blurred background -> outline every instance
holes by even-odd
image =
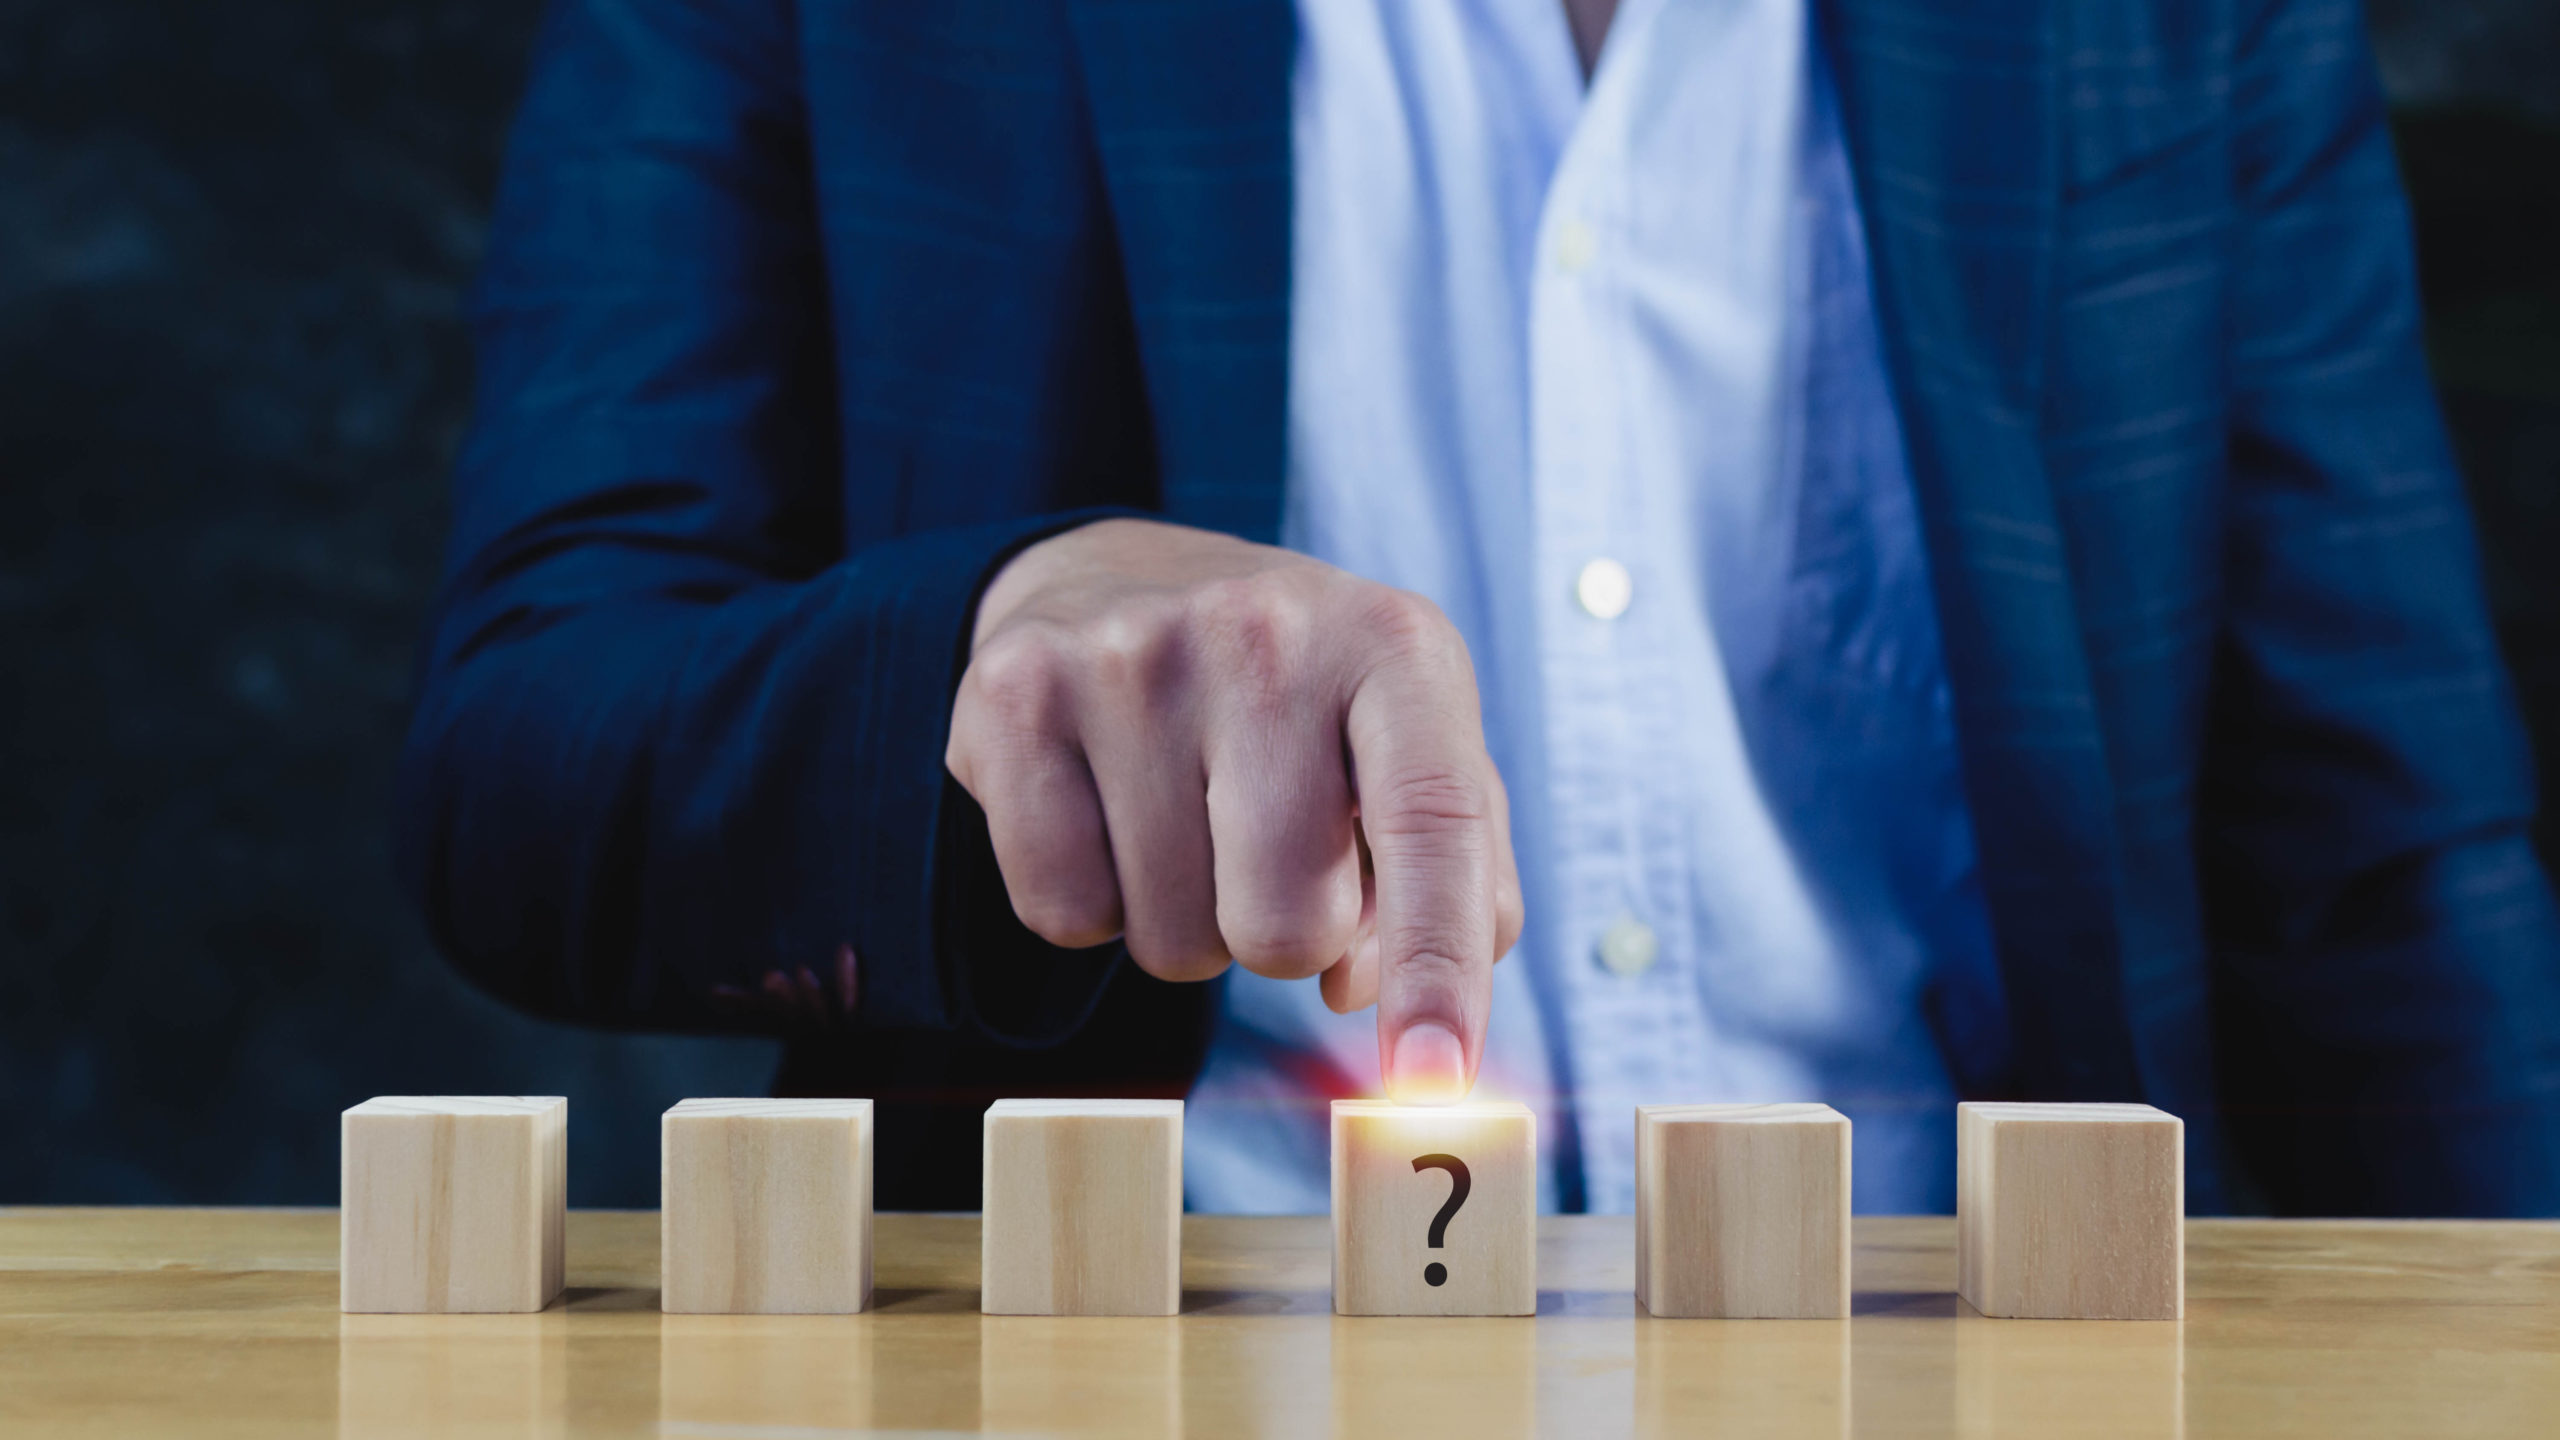
[[[0,0],[0,1202],[335,1203],[337,1110],[376,1093],[553,1093],[573,1096],[570,1200],[576,1205],[655,1205],[657,1113],[683,1095],[761,1093],[778,1056],[766,1043],[604,1035],[527,1020],[470,990],[431,953],[391,878],[387,809],[418,624],[438,571],[447,465],[467,416],[469,357],[460,316],[539,0]],[[2368,0],[2416,214],[2435,365],[2482,523],[2495,605],[2549,777],[2560,768],[2560,0]]]

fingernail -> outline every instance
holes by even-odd
[[[1404,1104],[1445,1105],[1462,1100],[1467,1090],[1464,1050],[1457,1034],[1437,1022],[1423,1021],[1408,1027],[1396,1041],[1388,1084],[1393,1099]]]

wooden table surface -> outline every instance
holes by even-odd
[[[879,1308],[857,1317],[665,1317],[656,1310],[657,1222],[654,1213],[574,1212],[569,1219],[568,1295],[531,1316],[342,1316],[336,1311],[335,1212],[0,1209],[0,1435],[646,1435],[776,1440],[864,1434],[1525,1436],[1541,1434],[2537,1436],[2560,1436],[2560,1224],[2193,1222],[2184,1323],[1986,1321],[1957,1302],[1950,1219],[1862,1219],[1857,1226],[1855,1318],[1849,1322],[1652,1320],[1633,1307],[1631,1223],[1620,1217],[1565,1217],[1542,1221],[1537,1319],[1337,1319],[1329,1312],[1327,1228],[1323,1219],[1187,1218],[1184,1315],[1173,1319],[1049,1319],[977,1315],[975,1217],[882,1215],[877,1226]]]

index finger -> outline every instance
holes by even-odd
[[[1401,654],[1372,668],[1352,696],[1344,718],[1357,798],[1375,872],[1381,1062],[1390,1096],[1403,1103],[1446,1104],[1463,1098],[1472,1084],[1485,1033],[1497,936],[1497,863],[1508,865],[1503,809],[1484,744],[1474,679],[1460,643],[1444,653]]]

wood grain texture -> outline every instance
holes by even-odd
[[[1850,1314],[1851,1123],[1827,1104],[1800,1104],[1639,1106],[1636,1121],[1636,1289],[1639,1303],[1657,1317],[1840,1319]]]
[[[873,1102],[867,1099],[685,1099],[662,1118],[662,1308],[671,1313],[738,1314],[844,1314],[865,1309],[872,1289]]]
[[[1987,1320],[1957,1301],[1954,1218],[1861,1216],[1857,1220],[1854,1321],[1655,1321],[1634,1306],[1632,1216],[1541,1217],[1536,1319],[1339,1319],[1332,1311],[1327,1217],[1186,1217],[1184,1314],[1171,1320],[991,1319],[978,1313],[979,1225],[973,1216],[881,1214],[875,1308],[857,1316],[666,1316],[658,1310],[659,1216],[574,1210],[567,1217],[568,1294],[542,1315],[339,1315],[336,1216],[329,1210],[0,1209],[0,1433],[58,1440],[376,1440],[397,1436],[768,1435],[885,1431],[1182,1437],[1715,1435],[2348,1439],[2458,1434],[2469,1440],[2548,1440],[2560,1403],[2560,1223],[2198,1220],[2189,1224],[2189,1316],[2178,1326]]]
[[[1981,1315],[2008,1318],[2169,1320],[2184,1316],[2184,1122],[2147,1104],[1966,1104],[1959,1106],[1959,1292]]]
[[[1536,1310],[1536,1217],[1535,1116],[1524,1104],[1483,1102],[1441,1107],[1409,1107],[1374,1101],[1334,1101],[1330,1112],[1334,1302],[1338,1315],[1527,1316]],[[1451,1171],[1415,1163],[1431,1156],[1452,1156],[1465,1164],[1468,1194],[1442,1230],[1440,1247],[1428,1243],[1434,1220],[1457,1189]]]
[[[997,1315],[1162,1316],[1176,1313],[1180,1303],[1182,1102],[1146,1100],[998,1100],[988,1111],[984,1122],[982,1310]]]
[[[560,1097],[377,1097],[343,1112],[341,1132],[341,1309],[349,1313],[531,1312],[546,1307],[563,1289],[567,1101]]]

